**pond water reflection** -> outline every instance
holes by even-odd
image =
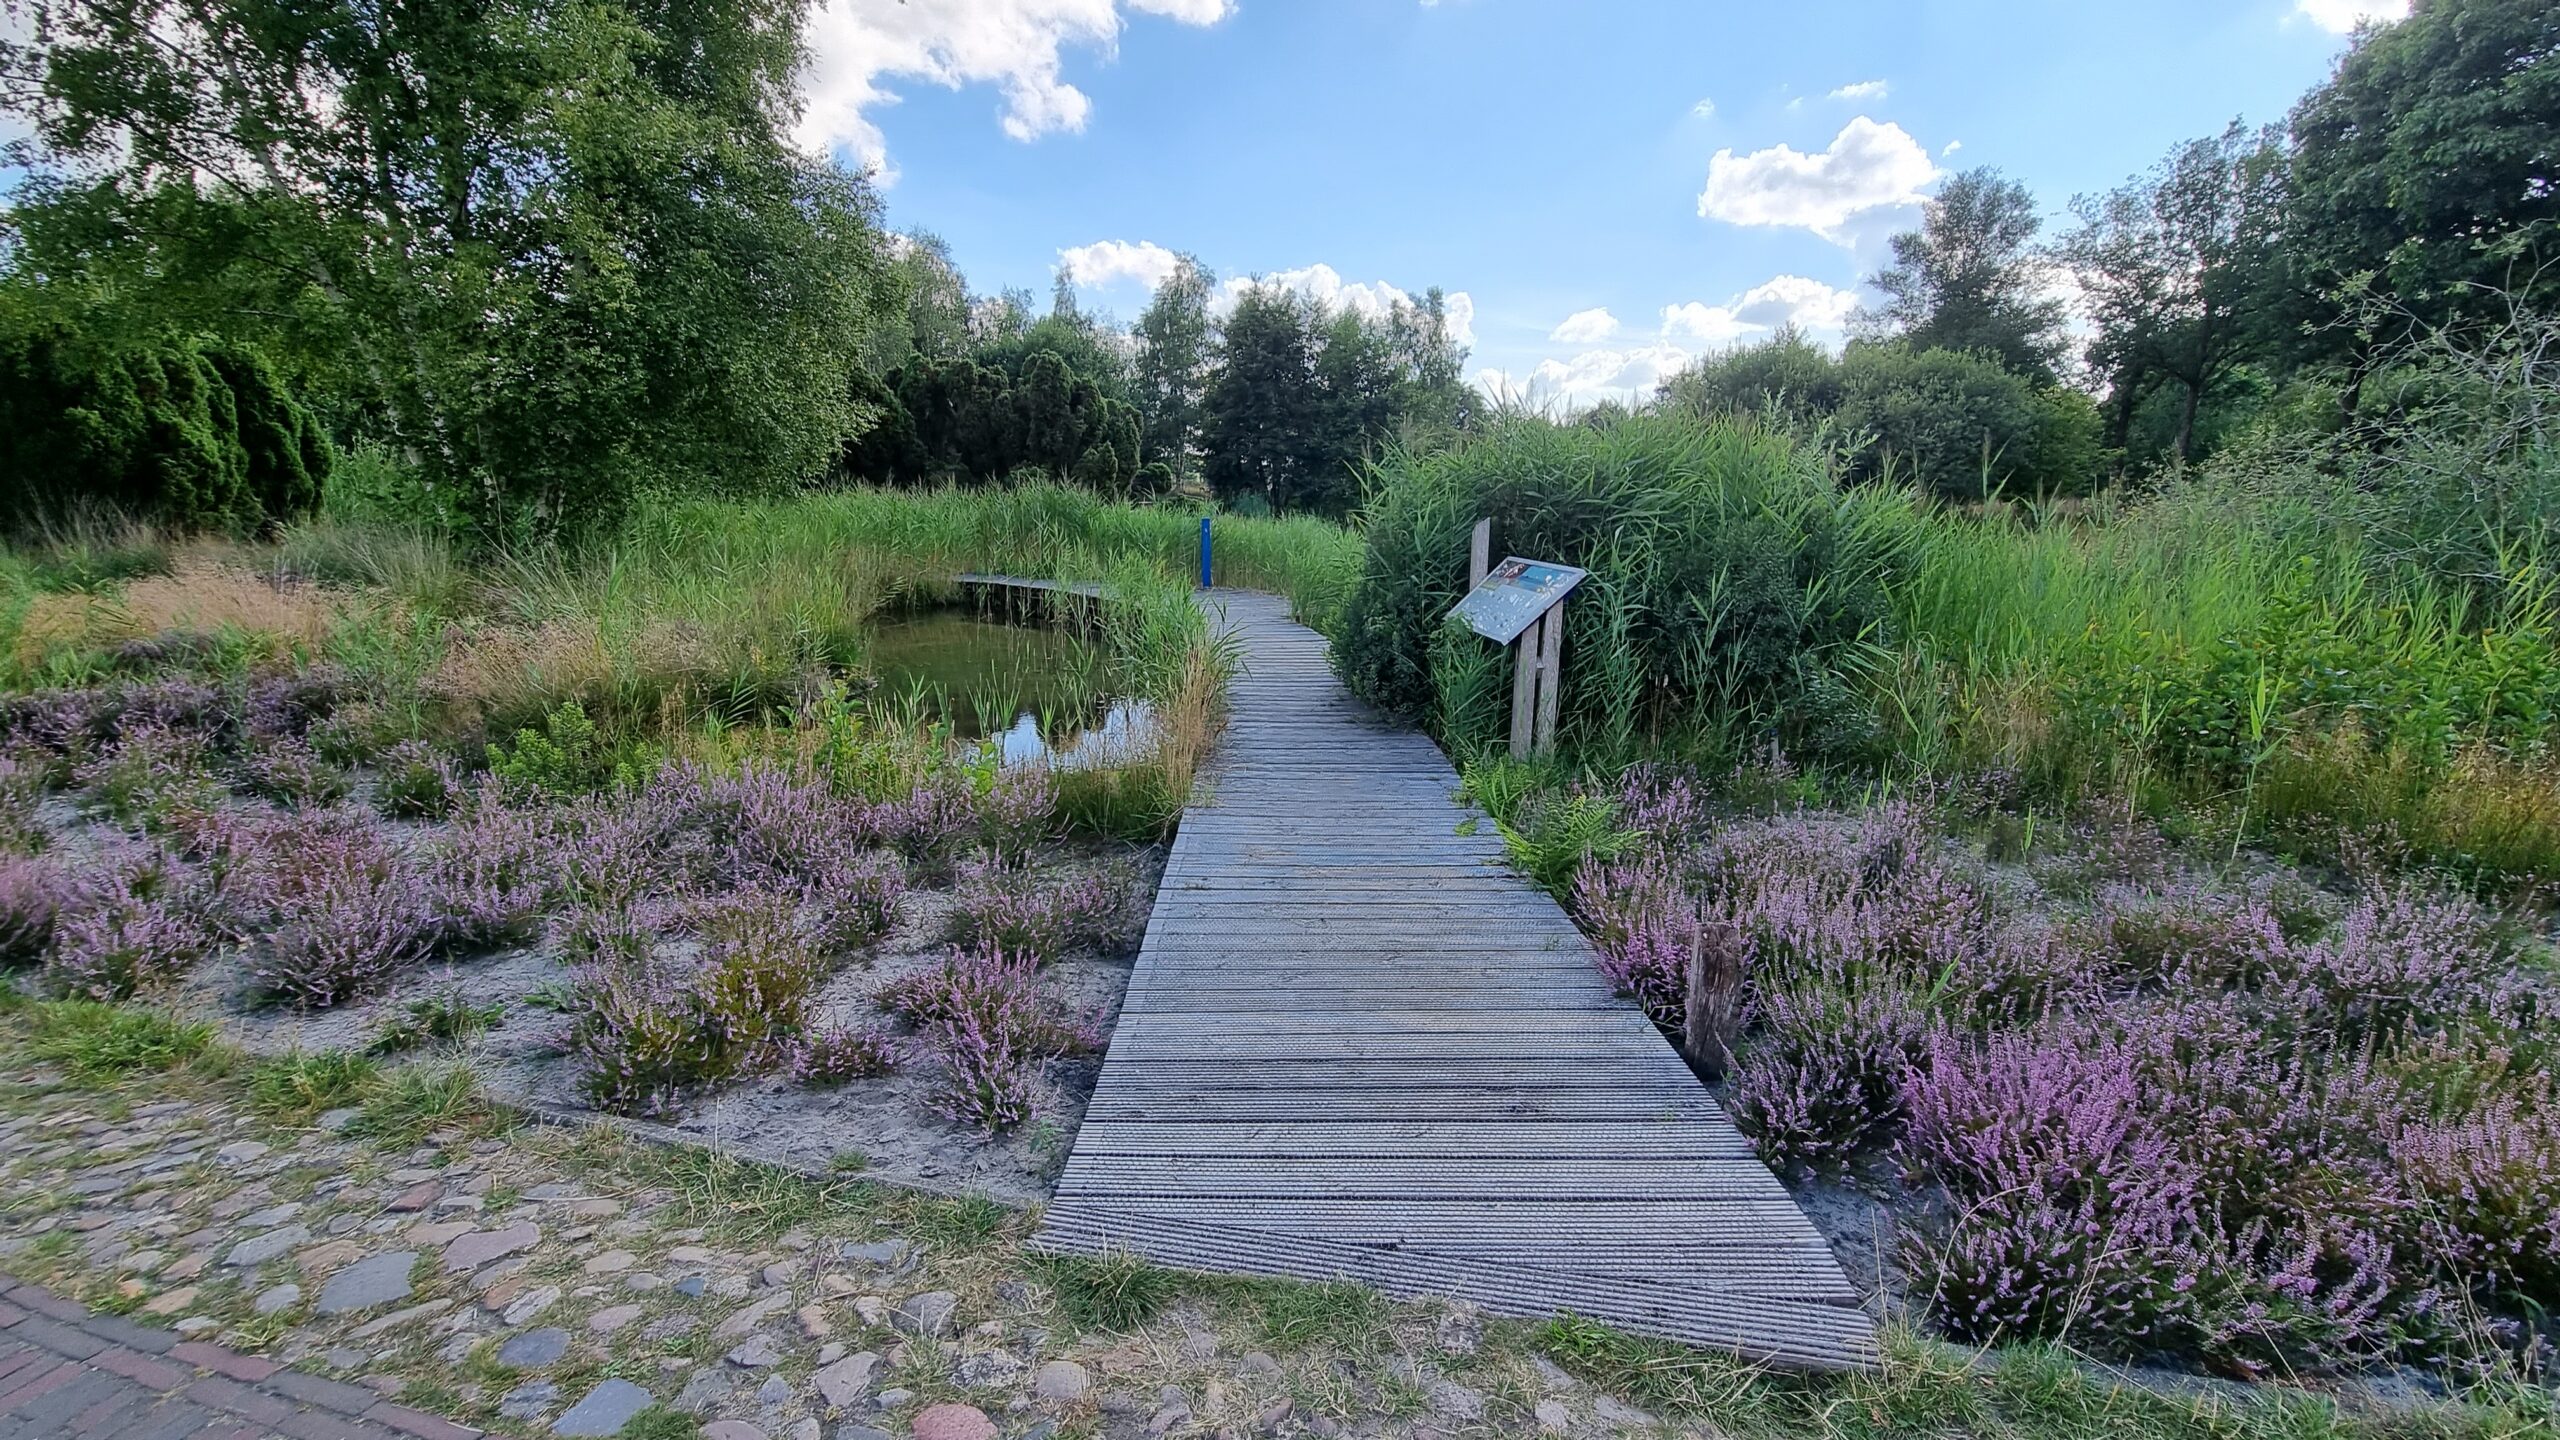
[[[1119,683],[1102,651],[1068,626],[999,623],[967,610],[927,610],[885,618],[871,630],[868,655],[885,699],[947,722],[959,738],[994,740],[1005,765],[1044,761],[1073,769],[1117,765],[1141,757],[1154,743],[1155,715],[1147,701],[1113,694]]]

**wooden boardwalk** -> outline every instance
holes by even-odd
[[[1279,598],[1221,590],[1209,601],[1244,647],[1229,726],[1181,824],[1102,1074],[1035,1244],[1060,1253],[1123,1249],[1182,1268],[1366,1282],[1395,1295],[1455,1295],[1506,1315],[1574,1314],[1784,1365],[1821,1368],[1865,1365],[1876,1353],[1872,1326],[1824,1242],[1656,1029],[1600,978],[1586,944],[1558,905],[1506,866],[1496,831],[1458,803],[1455,771],[1427,738],[1381,724],[1329,672],[1323,638],[1291,622]]]

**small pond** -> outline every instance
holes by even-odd
[[[1070,626],[1003,623],[968,609],[934,609],[883,617],[870,631],[868,656],[885,704],[913,707],[925,717],[946,720],[960,738],[993,740],[1007,766],[1044,760],[1072,769],[1122,764],[1146,752],[1155,737],[1153,711],[1146,701],[1114,695],[1118,681],[1102,651]]]

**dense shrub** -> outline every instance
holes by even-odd
[[[558,830],[546,814],[508,807],[489,789],[465,806],[444,839],[428,854],[426,889],[443,944],[461,951],[477,951],[527,943],[541,932],[544,914],[559,888]]]
[[[436,914],[417,866],[386,837],[366,811],[336,810],[296,816],[263,828],[249,843],[249,851],[232,886],[235,907],[266,934],[266,943],[250,964],[251,985],[263,996],[302,1009],[326,1008],[379,992],[404,968],[426,956],[437,934]]]
[[[41,961],[51,946],[57,921],[68,887],[60,871],[50,861],[0,854],[0,968],[15,969]]]
[[[331,462],[331,447],[315,418],[285,391],[262,356],[241,346],[173,339],[118,348],[59,332],[0,337],[0,522],[20,525],[98,504],[184,528],[255,529],[308,513],[316,506]]]
[[[41,848],[46,836],[36,814],[46,788],[47,770],[31,758],[23,759],[0,752],[0,856],[30,854]]]
[[[452,811],[464,786],[453,764],[423,740],[411,739],[396,744],[379,762],[375,795],[375,806],[387,817],[403,819],[441,819]]]
[[[1950,500],[1976,500],[1997,495],[2060,492],[2089,488],[2098,454],[2098,415],[2085,398],[2048,400],[2032,381],[1980,356],[1952,350],[1913,351],[1898,344],[1852,344],[1843,356],[1836,426],[1853,445],[1850,468],[1855,477],[1907,483]]]
[[[1116,955],[1133,948],[1145,925],[1145,909],[1137,901],[1134,876],[1118,866],[1048,878],[986,857],[963,865],[950,938],[965,945],[982,943],[1009,954],[1027,955],[1045,963],[1081,946]]]
[[[161,849],[137,846],[120,850],[85,868],[83,878],[58,910],[53,949],[45,964],[48,984],[64,994],[96,1000],[119,1000],[176,982],[212,952],[219,938],[212,916],[212,901],[201,880]]]
[[[1441,702],[1448,683],[1431,663],[1444,615],[1465,590],[1470,530],[1478,517],[1492,518],[1494,551],[1588,567],[1594,575],[1566,604],[1568,671],[1559,731],[1567,745],[1630,760],[1642,739],[1703,728],[1739,739],[1774,724],[1808,752],[1856,749],[1874,722],[1840,724],[1855,708],[1841,675],[1883,637],[1884,570],[1908,500],[1885,492],[1840,489],[1814,451],[1748,424],[1669,416],[1634,417],[1602,430],[1515,419],[1435,456],[1391,456],[1374,479],[1367,562],[1336,634],[1335,662],[1354,691],[1405,718],[1438,723],[1451,744],[1477,747],[1500,736],[1452,732]]]
[[[294,736],[267,739],[251,750],[241,763],[247,786],[254,793],[297,808],[319,807],[333,804],[348,794],[352,784],[346,772],[322,758],[308,742]]]

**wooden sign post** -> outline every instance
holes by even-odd
[[[1489,521],[1478,521],[1471,538],[1470,592],[1452,612],[1484,637],[1513,648],[1514,678],[1509,750],[1516,759],[1552,750],[1560,708],[1561,656],[1565,596],[1587,577],[1587,570],[1512,556],[1489,568]]]

